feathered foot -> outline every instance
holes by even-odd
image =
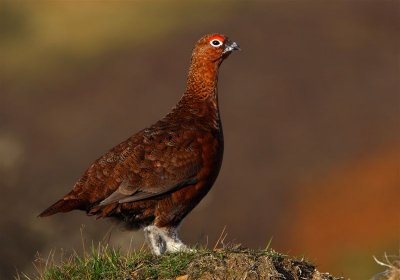
[[[178,252],[188,252],[193,250],[187,247],[178,237],[176,228],[161,228],[151,225],[144,228],[145,237],[148,244],[153,254],[158,256],[167,252],[171,253]]]

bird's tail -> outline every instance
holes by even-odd
[[[83,205],[82,200],[76,199],[61,199],[49,207],[40,214],[39,213],[38,217],[45,217],[53,215],[60,212],[68,212],[77,209],[83,209]]]

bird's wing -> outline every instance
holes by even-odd
[[[197,134],[194,130],[183,130],[178,128],[176,129],[145,131],[136,137],[141,137],[141,141],[135,145],[129,146],[120,153],[120,162],[115,166],[109,179],[106,184],[107,188],[114,191],[99,203],[102,206],[116,202],[123,203],[136,201],[158,196],[187,185],[196,184],[196,176],[202,165],[201,148]]]
[[[107,198],[100,202],[99,206],[104,206],[116,202],[121,203],[132,202],[146,199],[161,195],[182,187],[186,185],[191,185],[196,183],[197,179],[193,177],[178,183],[179,184],[168,186],[169,187],[159,188],[159,192],[149,192],[145,190],[139,190],[125,185],[121,186]]]

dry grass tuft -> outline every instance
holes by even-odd
[[[386,253],[384,256],[384,261],[380,261],[375,256],[374,259],[380,266],[386,267],[386,270],[378,274],[371,278],[371,280],[400,280],[400,257],[398,256],[388,256]]]

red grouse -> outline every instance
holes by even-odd
[[[121,221],[131,228],[144,227],[146,239],[153,253],[159,255],[168,252],[174,252],[188,249],[177,236],[177,228],[185,216],[195,207],[211,188],[220,170],[223,154],[223,135],[218,105],[217,86],[219,67],[224,59],[228,57],[232,51],[240,49],[237,43],[230,41],[226,36],[219,34],[212,34],[202,37],[197,43],[192,54],[185,93],[170,113],[150,127],[140,131],[113,148],[90,166],[68,194],[41,213],[40,217],[50,216],[59,212],[67,212],[77,209],[86,211],[90,215],[95,215],[99,218],[112,217]]]

